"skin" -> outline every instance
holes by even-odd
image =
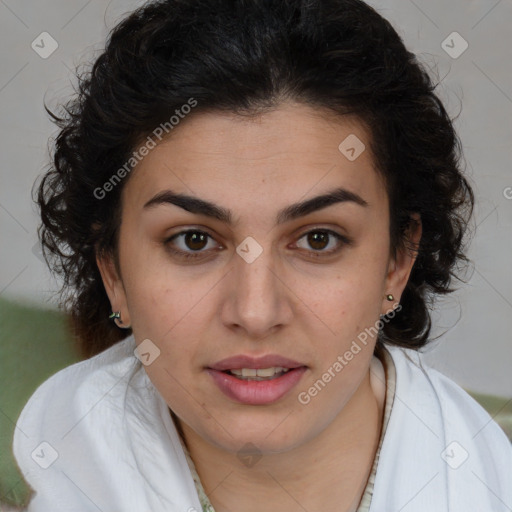
[[[390,251],[388,201],[383,181],[375,169],[368,132],[356,118],[334,116],[302,104],[288,102],[252,120],[225,113],[194,113],[187,118],[138,164],[123,189],[118,272],[111,257],[98,257],[98,264],[113,310],[120,311],[125,325],[131,325],[137,343],[149,338],[162,352],[145,371],[178,419],[201,480],[216,512],[278,510],[282,512],[302,510],[355,511],[367,481],[381,432],[383,402],[378,401],[371,388],[369,367],[376,339],[369,337],[367,344],[306,406],[298,401],[298,393],[308,390],[366,328],[373,326],[391,306],[385,295],[391,292],[398,303],[411,271],[416,255],[403,250],[394,259]],[[273,404],[254,406],[240,404],[228,398],[215,386],[204,368],[224,358],[240,354],[260,355],[279,354],[300,362],[309,368],[293,390]],[[290,204],[317,196],[340,186],[362,197],[368,204],[365,208],[353,202],[337,203],[282,224],[276,224],[276,213]],[[232,211],[233,226],[167,203],[144,209],[145,202],[167,189],[207,200]],[[165,244],[170,237],[192,227],[211,235],[197,259],[186,260],[170,253],[169,246],[193,253],[197,245],[185,243],[185,236]],[[367,148],[355,161],[349,161],[337,148],[349,134],[356,134]],[[236,247],[248,236],[252,236],[264,250],[250,265],[236,253]],[[353,239],[351,244],[339,244],[334,236],[321,245],[310,245],[307,232],[328,229]],[[246,464],[236,454],[247,442],[255,446],[261,458],[254,464]],[[420,242],[421,223],[408,233],[413,242]],[[332,249],[339,251],[325,256]]]

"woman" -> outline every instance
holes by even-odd
[[[53,165],[40,184],[41,236],[52,269],[65,278],[64,293],[86,360],[54,375],[35,392],[19,419],[13,447],[20,468],[35,492],[28,510],[179,511],[356,511],[509,510],[512,505],[512,450],[504,434],[481,407],[453,382],[423,365],[419,350],[430,341],[429,305],[437,294],[449,294],[457,265],[465,261],[463,240],[474,196],[460,169],[460,146],[451,121],[434,91],[435,85],[387,21],[360,0],[166,1],[148,3],[117,26],[89,75],[81,78],[80,93],[56,119],[61,129],[56,141]]]

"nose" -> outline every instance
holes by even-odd
[[[229,280],[229,289],[226,300],[223,304],[221,316],[224,325],[233,330],[238,330],[245,337],[256,340],[264,339],[289,323],[292,317],[293,309],[291,301],[293,294],[286,285],[283,273],[272,260],[271,249],[265,249],[255,260],[249,263],[237,254],[234,255]]]

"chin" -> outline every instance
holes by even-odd
[[[299,417],[288,410],[284,410],[271,412],[253,411],[257,414],[243,411],[237,414],[214,414],[216,418],[222,418],[221,426],[213,431],[205,432],[202,436],[209,442],[224,450],[238,453],[246,449],[251,449],[246,445],[254,445],[256,451],[263,453],[278,453],[290,450],[307,441],[309,437],[307,425]]]

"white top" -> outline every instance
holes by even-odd
[[[142,364],[134,355],[135,340],[130,336],[101,354],[60,371],[40,386],[26,405],[18,421],[14,439],[14,454],[25,479],[36,492],[27,512],[150,512],[201,512],[201,504],[182,445],[166,404],[149,379]],[[470,510],[503,512],[512,510],[512,446],[503,432],[483,408],[455,383],[435,370],[425,369],[420,352],[387,346],[396,370],[396,387],[388,424],[382,441],[369,512],[399,511],[404,512],[466,512]]]

